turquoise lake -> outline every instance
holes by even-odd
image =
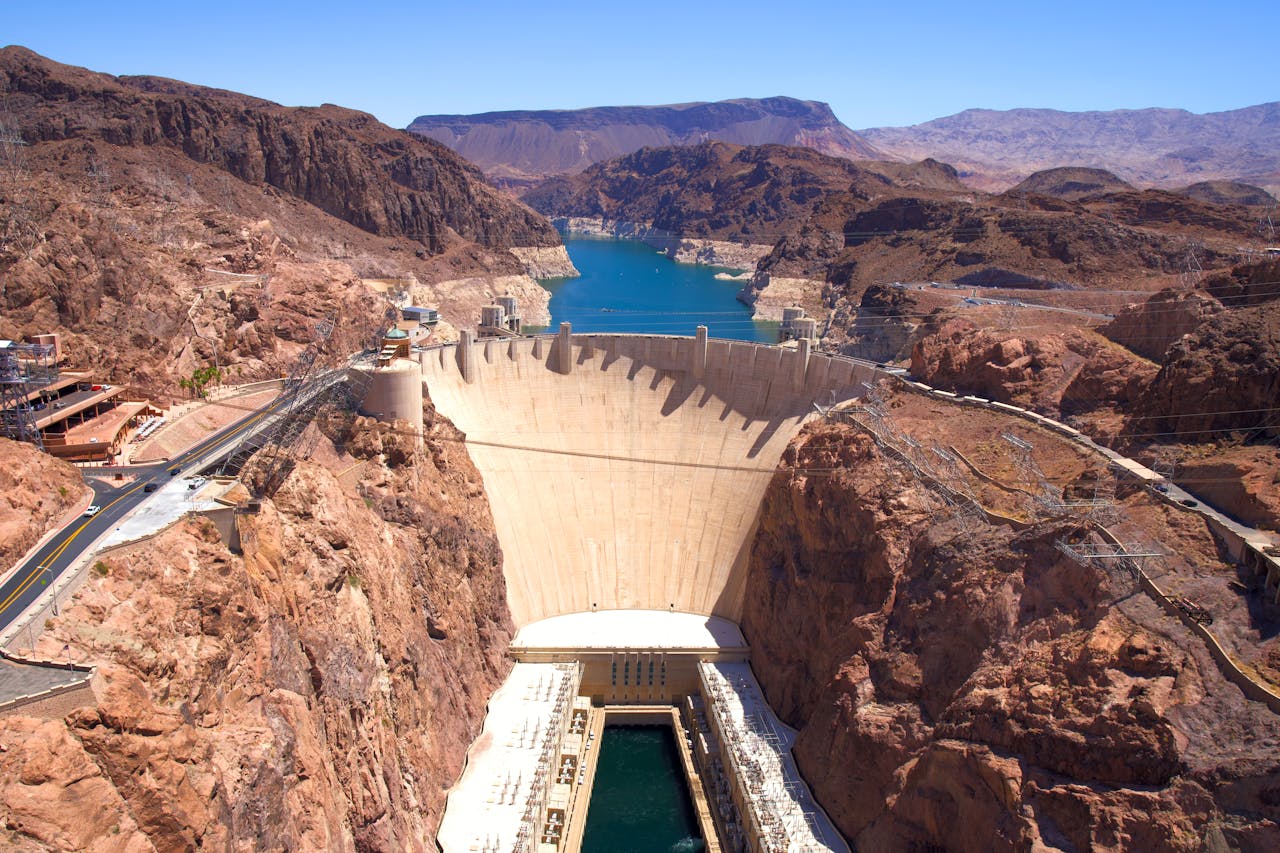
[[[717,280],[714,275],[725,270],[699,265],[678,264],[639,241],[566,234],[564,241],[570,258],[582,275],[577,278],[546,279],[540,282],[550,293],[551,330],[557,330],[560,322],[569,321],[575,332],[647,333],[693,335],[698,324],[707,325],[710,337],[774,343],[777,335],[778,323],[752,321],[750,308],[735,299],[742,283]]]
[[[606,726],[599,745],[600,753],[581,850],[585,853],[698,853],[705,849],[688,794],[673,731],[669,726]]]

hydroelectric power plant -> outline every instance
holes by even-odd
[[[510,651],[516,667],[491,700],[484,730],[469,751],[466,772],[452,790],[438,837],[443,851],[580,850],[601,736],[605,723],[672,726],[706,850],[843,850],[848,848],[808,791],[790,754],[791,732],[775,718],[750,670],[750,650],[739,629],[747,558],[765,490],[789,441],[818,405],[856,398],[876,369],[864,363],[812,352],[807,338],[787,347],[709,339],[704,326],[693,336],[575,334],[565,322],[556,336],[477,339],[464,330],[458,343],[416,350],[391,343],[369,375],[368,412],[413,421],[423,394],[460,429],[483,480],[503,550],[508,603],[518,630]]]

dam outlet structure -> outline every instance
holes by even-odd
[[[465,445],[483,480],[501,546],[509,607],[517,632],[510,649],[515,669],[491,700],[484,730],[469,751],[465,773],[451,791],[437,839],[442,851],[579,850],[595,766],[597,736],[608,722],[661,724],[675,727],[707,850],[848,850],[810,794],[789,756],[791,736],[765,703],[749,667],[750,650],[739,629],[748,559],[764,495],[789,442],[816,408],[857,398],[878,373],[873,364],[811,351],[807,338],[783,346],[710,339],[702,326],[694,337],[574,333],[566,322],[556,335],[481,339],[465,329],[456,343],[419,350],[374,370],[365,410],[399,411],[416,398],[405,386],[405,371],[418,375],[425,397],[465,435]],[[765,747],[777,756],[757,761]]]

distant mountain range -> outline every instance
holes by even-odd
[[[746,145],[775,144],[807,146],[827,155],[849,158],[912,161],[933,158],[954,165],[968,185],[987,190],[1004,190],[1037,171],[1060,166],[1103,167],[1132,184],[1170,188],[1217,180],[1243,181],[1275,191],[1280,188],[1280,102],[1202,115],[1171,109],[1066,112],[1046,109],[972,110],[910,127],[852,130],[839,121],[826,103],[777,97],[665,106],[601,107],[579,110],[495,112],[476,115],[419,116],[407,129],[443,142],[482,168],[494,183],[526,187],[548,176],[574,174],[595,163],[648,147],[695,144],[712,139]]]
[[[510,186],[529,185],[549,176],[578,173],[593,164],[648,147],[697,144],[711,139],[743,145],[780,144],[808,147],[827,155],[855,159],[882,159],[886,156],[840,122],[825,103],[782,97],[657,106],[602,107],[576,110],[494,112],[474,115],[429,115],[416,118],[407,130],[442,142],[482,168],[494,183]]]
[[[1280,101],[1229,111],[1201,114],[1174,109],[1155,109],[1071,112],[1043,109],[971,110],[910,127],[866,129],[858,132],[881,150],[909,159],[932,157],[952,164],[971,183],[989,189],[1002,189],[1037,171],[1059,166],[1101,167],[1134,184],[1172,187],[1219,179],[1242,181],[1275,190],[1280,184]]]

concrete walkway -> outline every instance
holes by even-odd
[[[20,697],[29,696],[49,690],[82,682],[90,678],[92,673],[61,667],[19,663],[11,660],[0,658],[0,706]]]

